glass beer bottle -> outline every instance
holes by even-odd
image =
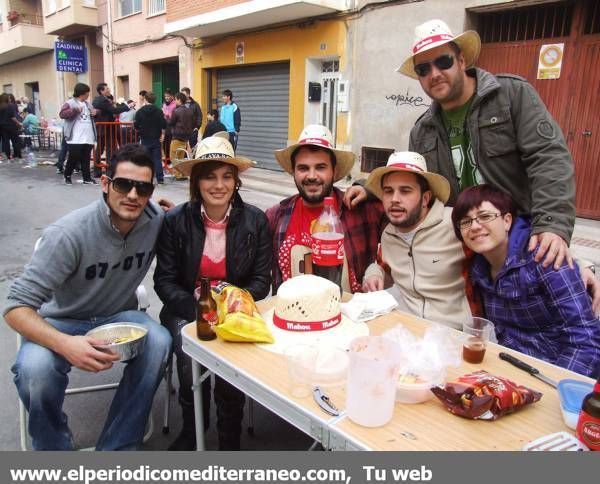
[[[212,296],[211,291],[210,282],[207,277],[201,277],[201,289],[200,296],[197,302],[196,311],[196,325],[197,337],[201,340],[208,341],[216,338],[216,334],[213,329],[213,326],[217,324],[217,318],[216,303]]]
[[[588,394],[584,399],[576,430],[577,438],[587,446],[591,450],[600,451],[600,376],[593,388],[592,393]]]

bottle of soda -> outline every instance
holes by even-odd
[[[216,334],[213,329],[213,326],[217,324],[218,319],[217,316],[216,303],[212,296],[209,277],[201,277],[201,289],[200,296],[197,302],[196,313],[196,323],[197,337],[201,340],[208,341],[216,338]]]
[[[591,393],[584,398],[581,411],[576,429],[577,438],[587,446],[591,450],[600,451],[600,377],[599,377]]]
[[[344,258],[344,234],[341,222],[335,210],[333,197],[325,197],[323,211],[317,220],[315,226],[315,231],[312,235],[312,256],[313,274],[327,279],[333,282],[339,286],[341,291],[341,283]]]

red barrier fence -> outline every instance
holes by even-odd
[[[92,153],[92,158],[96,167],[103,169],[107,167],[108,162],[117,149],[126,144],[131,143],[139,143],[139,137],[132,122],[96,122],[97,138],[97,143]]]

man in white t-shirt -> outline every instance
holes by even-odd
[[[68,185],[72,185],[71,175],[75,166],[80,162],[83,179],[83,184],[98,184],[90,175],[90,166],[91,152],[96,140],[96,130],[93,117],[96,115],[96,109],[87,101],[90,93],[90,89],[88,85],[81,83],[77,83],[74,88],[73,97],[66,102],[62,107],[59,114],[60,117],[65,120],[63,135],[67,142],[69,154],[64,172],[65,182]]]

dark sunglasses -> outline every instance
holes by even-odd
[[[418,64],[414,66],[414,70],[416,74],[420,77],[424,77],[428,75],[431,71],[431,64],[434,64],[437,68],[441,70],[445,70],[449,69],[453,66],[454,62],[454,58],[451,54],[446,54],[438,57],[431,62],[427,62]]]
[[[127,194],[135,187],[137,194],[142,197],[147,197],[151,196],[155,188],[153,183],[149,182],[139,181],[120,177],[112,179],[108,178],[109,182],[112,183],[114,190],[122,194]]]

